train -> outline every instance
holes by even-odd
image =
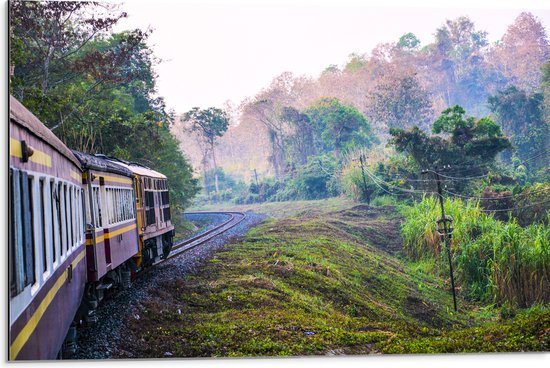
[[[166,176],[143,165],[100,154],[93,155],[69,149],[61,140],[15,98],[9,97],[9,177],[8,181],[9,217],[8,277],[9,287],[9,360],[47,360],[70,356],[76,350],[76,329],[79,324],[97,322],[96,309],[108,290],[128,288],[137,273],[167,257],[173,245],[174,227],[171,218],[168,181]]]

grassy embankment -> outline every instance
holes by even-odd
[[[400,256],[401,246],[399,216],[393,206],[374,208],[356,205],[338,200],[263,205],[253,209],[279,215],[280,219],[271,219],[251,231],[242,239],[227,246],[206,264],[198,274],[174,281],[161,290],[154,291],[153,298],[141,305],[140,319],[129,321],[133,336],[124,347],[129,353],[120,356],[161,357],[168,351],[176,357],[211,356],[252,356],[383,353],[550,350],[550,315],[547,308],[535,307],[507,318],[490,306],[485,308],[466,301],[459,295],[459,314],[452,313],[452,301],[446,280],[434,275],[425,261],[409,262]],[[245,210],[240,206],[232,210]]]

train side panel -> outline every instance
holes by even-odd
[[[10,141],[9,204],[10,230],[8,254],[9,286],[10,301],[9,306],[9,360],[55,359],[59,352],[82,297],[86,280],[84,223],[83,212],[83,190],[81,180],[81,171],[78,161],[61,141],[15,99],[10,96]]]
[[[98,281],[110,272],[129,260],[139,251],[135,207],[135,197],[132,178],[111,172],[88,169],[84,175],[84,181],[87,189],[86,194],[87,211],[86,216],[89,226],[86,236],[87,251],[88,257],[89,281]]]

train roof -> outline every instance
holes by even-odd
[[[38,137],[43,140],[65,157],[71,161],[80,168],[80,162],[66,145],[32,113],[26,108],[14,97],[10,95],[9,104],[10,116],[10,120],[24,127]]]
[[[129,177],[133,178],[133,173],[124,166],[106,159],[103,157],[89,154],[81,152],[76,150],[71,150],[78,159],[82,165],[83,169],[90,169],[108,172],[118,174]]]
[[[120,159],[113,157],[102,155],[95,155],[98,157],[102,157],[110,161],[125,167],[132,172],[137,175],[144,176],[161,179],[166,179],[166,176],[158,172],[138,163],[130,162]]]

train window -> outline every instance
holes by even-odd
[[[125,220],[124,210],[125,202],[124,195],[124,191],[121,189],[118,190],[119,194],[119,200],[118,204],[119,210],[119,221],[121,221]]]
[[[70,202],[69,189],[65,183],[63,186],[63,196],[65,201],[64,206],[63,213],[64,211],[65,229],[65,236],[66,240],[65,245],[65,251],[67,255],[70,249],[71,239],[71,220],[69,211],[70,209]]]
[[[130,218],[130,213],[128,203],[129,205],[129,195],[128,197],[129,192],[130,191],[126,190],[124,192],[124,219],[127,220]]]
[[[51,216],[50,229],[52,233],[51,252],[52,250],[52,262],[56,261],[55,256],[56,258],[55,251],[55,201],[53,197],[54,185],[53,181],[50,181],[50,196],[49,201],[51,202],[50,205]]]
[[[77,246],[80,242],[81,238],[81,234],[80,215],[81,211],[80,204],[80,192],[76,186],[74,190],[75,208],[75,234]]]
[[[130,196],[129,202],[130,214],[130,218],[134,218],[135,217],[134,206],[134,198],[133,191],[129,191],[129,198]]]
[[[61,244],[61,249],[60,253],[63,258],[66,255],[67,239],[66,235],[67,231],[66,229],[67,225],[66,219],[65,202],[66,201],[64,187],[62,183],[58,183],[58,193],[60,200],[60,218],[61,218],[60,222],[61,226],[60,231],[61,239],[60,246]]]
[[[16,260],[17,256],[16,245],[16,226],[20,222],[15,220],[14,216],[16,212],[13,205],[19,202],[14,199],[14,186],[13,181],[15,180],[13,172],[14,170],[10,168],[9,171],[8,193],[9,199],[9,203],[8,208],[9,214],[10,232],[8,253],[9,255],[9,275],[10,295],[15,295],[17,290],[16,281]]]
[[[45,181],[43,178],[39,180],[40,196],[40,221],[41,225],[42,247],[42,263],[43,269],[41,271],[46,272],[48,268],[47,255],[47,248],[46,241],[47,235],[45,219],[46,214],[45,213],[45,195],[44,190],[45,192],[45,187],[44,183]]]
[[[100,189],[97,187],[93,187],[92,194],[93,192],[94,210],[94,216],[95,228],[99,228],[103,227],[102,217],[100,205]]]
[[[130,219],[134,218],[133,209],[133,199],[132,190],[128,190],[127,192],[128,200],[127,204],[128,208],[128,215],[129,219]]]
[[[84,212],[86,208],[89,208],[89,206],[85,206],[86,201],[85,200],[86,196],[86,192],[82,189],[80,190],[81,202],[81,209],[80,213],[81,217],[81,232],[82,236],[81,241],[85,241],[85,235],[84,235],[86,230],[84,218]]]
[[[122,221],[123,219],[123,207],[124,203],[123,200],[122,191],[121,189],[117,189],[117,221]]]
[[[23,212],[25,239],[24,257],[25,259],[25,286],[28,285],[34,284],[35,280],[35,267],[34,246],[35,242],[34,235],[33,187],[33,178],[28,176],[27,174],[23,172],[22,182],[23,204]]]
[[[64,255],[64,227],[63,216],[64,218],[63,211],[64,201],[63,197],[62,184],[58,181],[57,188],[57,200],[56,198],[57,204],[58,219],[59,235],[59,253],[61,259]]]
[[[106,188],[106,194],[108,207],[107,205],[107,211],[108,223],[113,223],[113,208],[112,189],[110,188]]]
[[[62,187],[61,183],[57,183],[57,186],[55,192],[55,200],[57,216],[57,248],[59,251],[58,257],[60,260],[64,253],[63,250],[63,227],[64,227],[62,219],[63,218],[62,213]]]
[[[68,202],[68,206],[69,212],[68,217],[70,225],[68,226],[69,232],[69,249],[73,248],[74,246],[74,218],[73,197],[73,187],[68,185],[67,190]]]
[[[72,242],[73,247],[76,247],[78,239],[78,235],[77,234],[78,228],[77,203],[78,203],[76,199],[77,194],[75,186],[71,186],[71,199],[72,209],[71,213],[72,213],[73,224],[72,228],[73,240],[73,244]]]
[[[87,190],[85,193],[84,191],[84,198],[86,213],[86,223],[91,224],[92,222],[91,208],[90,204],[89,193]]]
[[[129,192],[128,190],[124,190],[124,219],[126,220],[130,219],[129,202]]]

